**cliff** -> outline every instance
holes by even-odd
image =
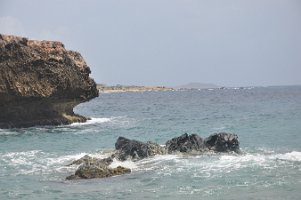
[[[98,96],[98,91],[96,87],[96,83],[88,76],[91,72],[83,58],[78,52],[70,51],[66,50],[61,42],[29,40],[26,38],[0,34],[0,128],[27,127],[38,125],[50,125],[69,124],[73,122],[83,122],[87,120],[85,117],[73,113],[73,108],[77,105]]]

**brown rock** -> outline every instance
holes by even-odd
[[[78,104],[89,100],[98,96],[98,91],[96,88],[96,84],[93,79],[89,78],[90,69],[80,54],[76,52],[66,50],[63,44],[59,42],[30,40],[26,38],[0,34],[0,128],[27,127],[38,125],[50,125],[69,124],[73,122],[83,122],[87,120],[85,117],[74,114],[73,109]]]
[[[109,165],[113,162],[112,158],[108,158],[100,159],[91,157],[87,155],[71,163],[71,165],[74,164],[80,164],[74,175],[71,175],[65,178],[68,180],[83,179],[102,178],[109,177],[119,175],[130,173],[132,171],[128,168],[124,168],[126,167],[119,166],[116,168],[110,168]]]

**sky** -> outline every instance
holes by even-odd
[[[25,0],[0,0],[0,33],[23,36],[33,39],[62,41],[67,49],[78,51],[82,54],[92,71],[91,76],[99,83],[133,85],[157,85],[174,86],[193,82],[210,83],[222,86],[251,86],[292,85],[301,84],[301,0],[295,0],[64,0]]]

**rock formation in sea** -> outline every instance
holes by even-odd
[[[115,151],[108,157],[104,159],[94,158],[87,155],[77,160],[73,161],[70,165],[79,165],[79,166],[74,175],[71,175],[66,178],[67,180],[97,178],[101,178],[130,173],[130,169],[120,166],[116,168],[109,168],[114,159],[121,161],[130,160],[135,161],[157,155],[180,153],[195,155],[193,154],[201,154],[207,152],[226,153],[231,152],[240,153],[238,137],[236,134],[228,133],[218,133],[211,135],[207,138],[203,139],[196,134],[189,135],[187,133],[167,141],[165,147],[149,141],[145,143],[136,140],[132,140],[122,137],[118,138],[115,144]]]
[[[88,76],[91,72],[83,58],[78,52],[66,50],[64,46],[61,42],[47,41],[29,40],[26,38],[9,35],[0,34],[0,128],[27,127],[38,125],[50,125],[69,124],[73,122],[83,122],[88,119],[73,112],[73,108],[77,105],[98,96],[98,91],[96,87],[96,83]]]
[[[148,141],[147,143],[142,142],[135,140],[131,140],[123,137],[119,137],[115,143],[115,147],[116,151],[115,156],[117,159],[122,161],[130,159],[131,160],[138,160],[152,156],[163,154],[167,153],[166,152],[165,148],[153,142]]]
[[[71,175],[66,178],[68,180],[82,179],[101,178],[109,177],[124,174],[129,173],[132,171],[128,168],[127,168],[120,166],[113,168],[109,167],[109,166],[113,161],[111,157],[106,158],[102,159],[91,157],[87,155],[79,159],[69,165],[73,165],[75,164],[80,165],[76,171],[74,175]]]
[[[188,153],[194,151],[204,151],[205,149],[204,142],[203,144],[203,139],[199,136],[195,134],[189,135],[186,133],[178,137],[173,138],[170,140],[166,142],[166,148],[168,152],[168,153],[179,152]]]

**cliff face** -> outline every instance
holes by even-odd
[[[0,128],[27,127],[38,125],[51,125],[68,124],[74,122],[82,122],[87,121],[85,117],[74,114],[73,109],[78,104],[89,100],[98,96],[98,92],[95,81],[89,77],[90,69],[80,54],[73,51],[67,51],[62,43],[58,42],[30,40],[26,38],[0,34]]]

